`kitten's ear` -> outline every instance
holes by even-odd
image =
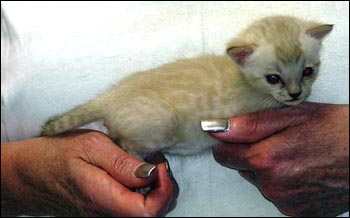
[[[243,67],[247,58],[252,54],[254,50],[250,47],[249,46],[245,46],[243,47],[231,47],[227,49],[227,53],[231,58],[233,60],[239,65]]]
[[[323,24],[325,25],[320,25],[316,27],[311,28],[306,31],[306,33],[315,38],[320,40],[324,38],[329,32],[331,32],[333,25],[329,24]]]

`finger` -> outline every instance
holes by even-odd
[[[159,173],[159,177],[158,175],[157,181],[151,191],[147,194],[146,199],[146,209],[148,212],[149,210],[152,215],[159,216],[164,216],[170,208],[173,203],[176,199],[178,194],[178,186],[175,180],[169,178],[168,171],[166,166],[165,163],[163,163],[158,165]]]
[[[171,181],[174,192],[174,198],[177,199],[179,195],[179,187],[177,182],[173,176],[170,177]]]
[[[167,174],[170,180],[173,192],[172,196],[171,194],[170,205],[166,207],[168,207],[167,212],[171,211],[172,210],[176,207],[177,202],[177,198],[179,194],[179,187],[174,177],[173,176],[171,168],[169,162],[161,152],[157,152],[152,154],[147,157],[146,158],[147,161],[154,164],[164,163],[165,167],[167,171]]]
[[[131,216],[135,217],[148,216],[158,216],[165,215],[174,199],[175,201],[174,194],[173,184],[168,176],[166,168],[164,163],[158,165],[159,169],[159,175],[153,189],[145,196],[139,193],[130,191],[128,188],[119,183],[101,169],[80,160],[81,163],[74,164],[80,173],[74,173],[74,174],[77,185],[83,194],[83,200],[88,199],[90,201],[80,201],[78,206],[86,213],[102,213],[107,215],[122,216]]]
[[[246,170],[240,170],[239,173],[240,175],[251,183],[256,186],[258,185],[257,180],[256,174],[252,171]]]
[[[167,171],[168,173],[168,177],[170,178],[172,185],[174,189],[174,194],[175,198],[177,198],[179,194],[179,188],[177,183],[173,175],[170,165],[169,161],[165,157],[161,152],[156,152],[156,153],[145,159],[149,162],[155,164],[164,163]],[[152,157],[151,158],[151,159],[148,158]]]
[[[135,202],[144,202],[144,195],[131,191],[126,187],[118,182],[102,169],[87,163],[84,161],[80,161],[80,163],[74,164],[78,169],[71,175],[76,179],[72,179],[75,181],[79,191],[83,195],[81,201],[75,204],[83,210],[83,214],[89,216],[98,214],[118,216],[130,216],[136,213],[129,209],[131,208],[125,206],[125,202],[129,202],[131,204],[135,204]]]
[[[177,199],[175,199],[170,206],[168,210],[168,212],[174,211],[173,210],[176,208],[177,204]]]
[[[93,132],[86,135],[83,137],[89,137],[83,141],[83,145],[84,153],[82,157],[84,160],[107,171],[114,179],[126,186],[130,188],[137,188],[144,187],[150,184],[156,180],[158,172],[155,165],[146,164],[135,157],[128,154],[115,144],[109,138],[102,134]],[[147,176],[144,178],[137,178],[135,175],[136,171],[138,175],[139,174],[144,174]],[[150,175],[147,177],[148,172]]]
[[[227,142],[244,143],[252,143],[258,141],[284,129],[290,126],[297,125],[301,123],[303,117],[303,113],[305,113],[305,107],[289,107],[287,108],[269,109],[262,111],[243,115],[238,117],[234,117],[229,119],[227,124],[228,128],[226,131],[216,132],[208,132],[211,136],[219,140]]]
[[[176,207],[177,203],[177,199],[179,195],[179,187],[174,177],[173,176],[172,172],[171,174],[170,166],[168,166],[168,168],[170,171],[168,174],[169,178],[170,176],[171,184],[173,189],[173,193],[171,202],[169,207],[167,211],[168,212],[172,211]]]
[[[170,178],[171,182],[174,192],[174,194],[173,194],[175,201],[179,195],[179,187],[177,182],[176,179],[175,179],[173,174],[169,163],[167,159],[166,159],[165,163],[167,171],[168,171],[168,177]]]
[[[242,170],[251,170],[252,168],[248,162],[246,156],[245,158],[246,153],[250,147],[250,145],[244,144],[220,144],[222,145],[218,145],[214,146],[213,151],[213,155],[216,161],[222,165],[230,168]]]

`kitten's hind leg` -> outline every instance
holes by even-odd
[[[109,134],[113,139],[118,137],[121,139],[120,146],[129,153],[135,154],[149,154],[149,153],[162,150],[177,143],[179,139],[179,121],[176,112],[170,107],[164,103],[162,104],[158,103],[157,107],[155,107],[156,103],[137,101],[133,107],[129,107],[126,109],[120,109],[117,114],[113,114],[105,119],[106,126],[109,126]]]
[[[130,149],[131,148],[135,147],[125,140],[121,140],[120,138],[116,138],[112,140],[116,145],[123,149],[124,151],[133,156],[137,158],[142,161],[144,161],[147,156],[150,152],[142,152]]]

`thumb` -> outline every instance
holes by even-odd
[[[305,112],[304,108],[294,107],[287,107],[283,108],[267,109],[262,111],[251,113],[236,117],[231,118],[227,120],[216,120],[202,121],[202,129],[208,129],[204,131],[206,131],[213,137],[219,140],[227,142],[242,143],[252,143],[260,140],[269,136],[273,134],[281,131],[291,126],[295,126],[302,123],[303,115]],[[211,131],[211,129],[217,130],[219,129],[221,131]],[[212,125],[208,128],[204,125]]]
[[[146,163],[131,155],[127,153],[117,145],[109,138],[105,135],[101,133],[95,132],[91,132],[83,137],[88,137],[83,146],[84,151],[82,153],[81,157],[87,162],[102,169],[112,176],[116,180],[125,186],[131,188],[139,188],[144,187],[151,184],[156,180],[158,175],[158,171],[157,166],[152,164]]]

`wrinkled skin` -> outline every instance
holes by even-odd
[[[211,136],[223,141],[224,143],[215,147],[213,153],[216,160],[224,166],[238,170],[243,177],[258,187],[262,194],[274,204],[284,214],[296,216],[336,216],[349,210],[349,105],[334,105],[311,103],[305,103],[298,106],[279,109],[271,109],[230,119],[230,128],[227,132],[217,133],[211,133]]]
[[[150,177],[146,179],[136,178],[133,173],[143,162],[129,155],[117,146],[104,134],[94,131],[81,131],[54,137],[42,137],[15,142],[1,143],[1,201],[2,215],[14,215],[18,214],[68,216],[163,216],[175,206],[179,190],[176,182],[173,178],[169,178],[165,163],[157,160],[157,170],[153,171]],[[152,189],[146,196],[130,190],[142,187],[152,185]]]

